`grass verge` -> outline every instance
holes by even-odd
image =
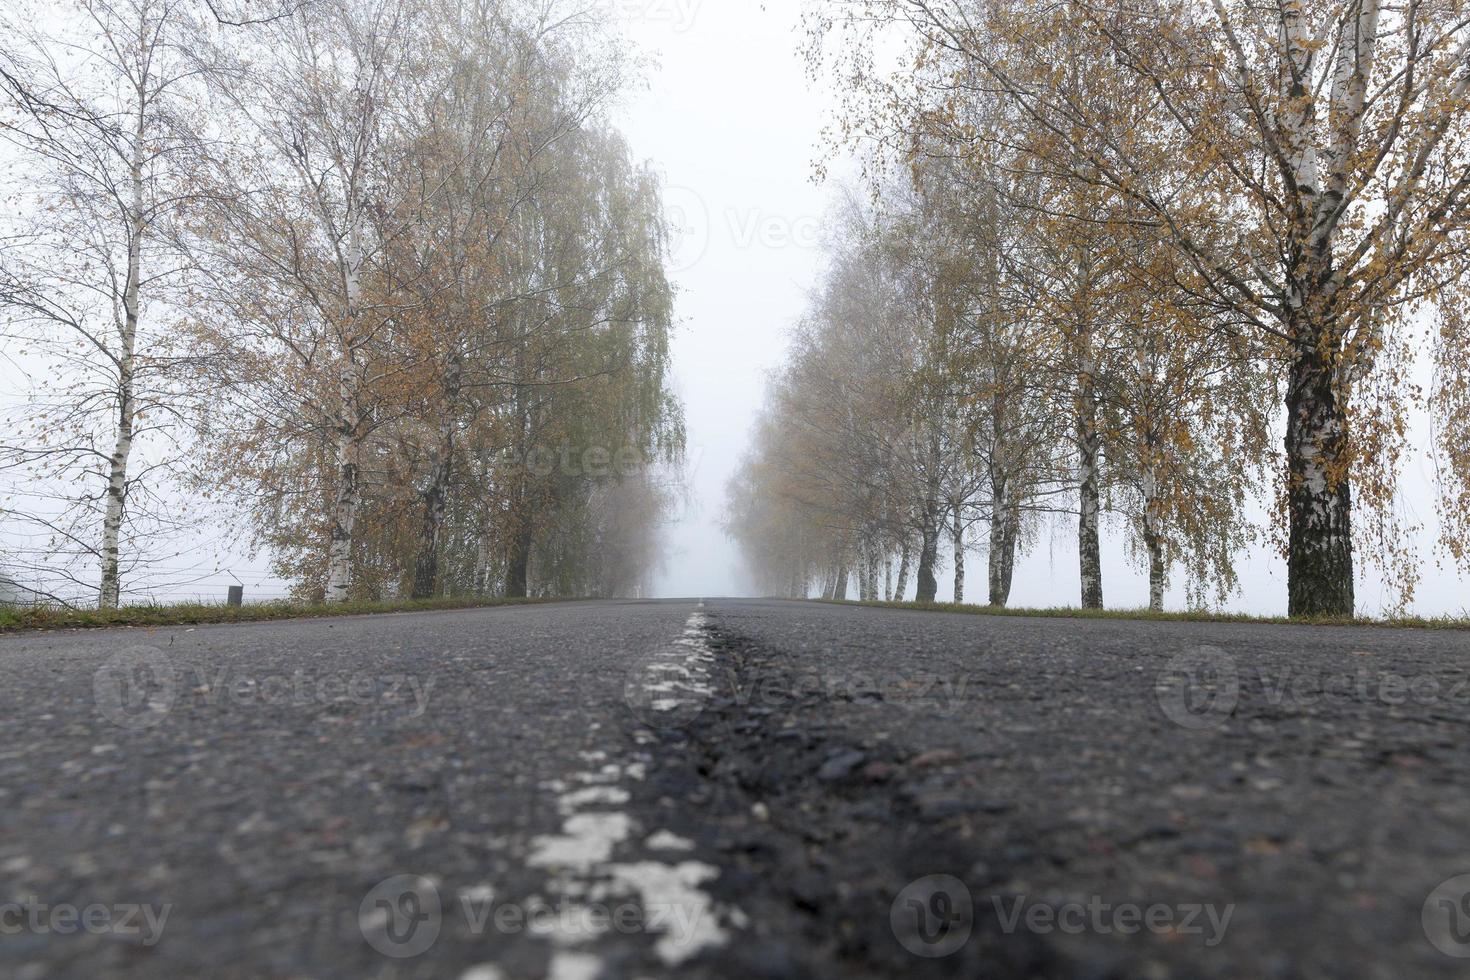
[[[109,611],[58,608],[0,608],[0,633],[48,630],[224,624],[429,611],[442,611],[536,604],[563,600],[517,599],[480,599],[466,598],[332,604],[308,604],[287,601],[253,604],[235,608],[219,605],[196,604],[131,606]]]
[[[1277,625],[1380,627],[1415,629],[1470,629],[1470,618],[1457,617],[1333,618],[1293,618],[1277,616],[1256,616],[1242,613],[1190,612],[1155,612],[1145,609],[1088,610],[1074,607],[1040,609],[999,607],[965,604],[812,599],[807,601],[828,604],[956,613],[985,616],[1207,623],[1243,623]]]

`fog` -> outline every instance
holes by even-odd
[[[831,121],[832,94],[810,79],[802,55],[801,4],[739,0],[607,0],[632,43],[646,55],[645,82],[624,98],[614,116],[637,157],[653,161],[665,180],[665,203],[675,236],[671,272],[677,287],[673,349],[674,383],[685,407],[688,443],[684,494],[663,530],[666,555],[654,581],[657,596],[736,596],[753,592],[736,547],[723,529],[725,486],[744,455],[769,374],[783,363],[788,331],[801,315],[820,273],[828,215],[840,190],[858,183],[851,161],[828,154],[821,135]],[[289,584],[270,575],[268,558],[241,555],[238,536],[212,517],[203,529],[181,536],[171,558],[129,589],[162,599],[212,597],[234,582],[246,582],[252,599],[284,595]],[[1421,452],[1408,459],[1400,510],[1410,524],[1422,525],[1416,540],[1426,568],[1414,609],[1425,615],[1463,612],[1468,581],[1440,562],[1436,546],[1431,464]],[[1074,523],[1059,519],[1045,527],[1017,568],[1013,603],[1025,606],[1075,605],[1078,573]],[[1241,592],[1228,606],[1254,613],[1280,613],[1285,609],[1286,563],[1265,543],[1239,558]],[[1105,523],[1104,575],[1108,605],[1135,608],[1147,602],[1146,573],[1128,555],[1125,537]],[[1359,595],[1363,613],[1378,613],[1389,605],[1389,593],[1364,561]],[[23,362],[11,358],[3,367],[5,398],[14,404],[28,386]],[[1430,434],[1421,417],[1412,438],[1422,446]],[[1168,596],[1172,607],[1183,603],[1183,589],[1176,581]],[[941,599],[951,595],[948,577],[940,573]],[[1263,503],[1257,506],[1261,526],[1269,524]],[[819,162],[834,176],[815,179]],[[983,554],[970,565],[983,575]]]

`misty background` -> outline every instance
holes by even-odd
[[[637,157],[653,161],[666,180],[665,201],[675,238],[670,274],[678,289],[673,357],[676,388],[685,405],[688,437],[685,492],[664,534],[666,555],[653,590],[660,597],[749,595],[752,591],[736,547],[723,530],[725,487],[746,449],[769,373],[783,364],[788,332],[801,315],[820,272],[828,215],[840,192],[861,183],[853,165],[824,157],[821,134],[829,119],[830,94],[810,81],[802,53],[801,3],[732,0],[599,0],[615,12],[631,42],[647,57],[645,80],[614,116]],[[161,600],[221,599],[228,585],[245,584],[247,599],[284,598],[290,585],[270,574],[268,555],[245,556],[227,514],[204,513],[201,530],[181,540],[176,554],[127,584],[130,594]],[[1416,546],[1426,565],[1412,611],[1424,615],[1463,613],[1468,583],[1436,553],[1431,464],[1420,452],[1406,461],[1401,507],[1408,522],[1422,525]],[[1017,565],[1012,601],[1015,606],[1047,607],[1077,604],[1076,522],[1064,518],[1051,522]],[[1285,611],[1286,562],[1263,546],[1238,559],[1241,589],[1228,608],[1273,615]],[[1103,574],[1110,608],[1136,608],[1147,604],[1147,573],[1129,560],[1123,538],[1104,517]],[[1366,616],[1383,612],[1392,599],[1367,562],[1360,572],[1360,607]],[[0,401],[12,403],[24,395],[26,361],[14,358],[0,366]],[[1183,582],[1170,587],[1169,608],[1182,606]],[[1414,444],[1428,442],[1427,422],[1420,418]],[[940,573],[940,600],[952,596],[949,578]],[[815,180],[817,162],[826,162],[830,178]]]

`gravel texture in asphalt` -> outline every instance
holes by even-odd
[[[0,637],[0,977],[640,978],[645,977],[1470,977],[1470,635],[1459,632],[1008,618],[769,601],[593,603],[232,626]]]

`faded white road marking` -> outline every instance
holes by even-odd
[[[603,785],[593,785],[564,794],[558,802],[559,808],[563,813],[569,815],[589,805],[596,804],[606,804],[612,806],[624,804],[629,801],[629,793],[620,787]]]
[[[631,701],[647,706],[652,715],[644,717],[653,727],[676,726],[697,716],[713,692],[709,674],[715,659],[706,639],[708,620],[702,611],[696,610],[688,619],[680,637],[667,646],[657,650],[635,679],[636,691],[631,692]]]
[[[717,948],[729,940],[721,919],[734,923],[746,921],[739,909],[720,908],[702,886],[720,876],[717,867],[683,857],[695,848],[693,842],[661,828],[645,835],[624,808],[631,798],[624,784],[645,778],[647,755],[624,762],[610,761],[606,751],[592,749],[578,755],[590,768],[541,784],[555,795],[563,821],[561,833],[534,837],[527,864],[551,871],[549,890],[569,903],[573,914],[559,917],[547,936],[556,946],[548,970],[549,980],[590,980],[601,972],[605,961],[587,946],[609,931],[605,921],[591,914],[591,904],[618,897],[636,898],[644,911],[644,929],[656,935],[654,951],[667,966],[679,966],[705,949]],[[646,704],[659,714],[701,707],[711,694],[710,673],[715,657],[706,640],[707,621],[702,600],[676,640],[657,651],[639,681]],[[655,856],[621,862],[612,859],[630,846]],[[650,732],[639,731],[634,740],[643,746],[657,740]],[[681,859],[659,860],[658,854],[680,853]]]
[[[721,946],[728,940],[727,933],[720,927],[713,899],[698,886],[719,877],[719,870],[702,862],[685,861],[673,866],[656,861],[644,861],[631,864],[614,865],[611,869],[616,879],[634,888],[640,896],[645,909],[657,910],[671,917],[656,945],[656,951],[666,964],[676,966],[707,948]]]
[[[600,957],[590,954],[565,951],[557,951],[552,956],[546,980],[596,980],[603,968],[603,961]]]
[[[533,841],[534,851],[528,862],[531,866],[567,869],[581,873],[590,873],[597,865],[604,864],[610,860],[614,845],[628,839],[632,819],[625,813],[607,813],[577,813],[567,818],[563,825],[563,834],[537,837]]]
[[[504,980],[504,973],[496,966],[492,964],[484,964],[469,969],[460,976],[460,980]]]
[[[652,850],[666,850],[687,851],[693,849],[693,842],[665,830],[661,830],[647,837],[644,845]]]

